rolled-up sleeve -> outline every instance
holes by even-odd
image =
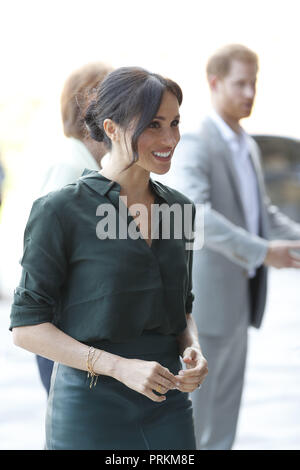
[[[186,305],[185,309],[187,314],[193,313],[192,312],[194,298],[194,295],[192,291],[192,280],[190,276],[190,286],[186,301]],[[192,258],[192,253],[191,256]]]
[[[191,225],[193,234],[192,236],[192,240],[188,243],[190,243],[192,249],[188,250],[188,257],[187,264],[188,270],[187,268],[188,274],[188,288],[186,300],[185,310],[187,314],[193,313],[192,312],[193,302],[195,297],[192,291],[193,285],[192,275],[193,269],[193,250],[194,244],[195,230],[195,226],[196,208],[194,203],[192,203],[192,223]]]
[[[23,269],[19,286],[15,289],[13,302],[11,310],[10,330],[15,327],[30,325],[53,321],[55,310],[59,301],[61,289],[66,276],[67,266],[67,256],[65,244],[65,238],[62,225],[47,195],[34,202],[26,227],[24,237],[24,250],[21,263]]]

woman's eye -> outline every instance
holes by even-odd
[[[160,127],[160,123],[158,121],[154,121],[150,123],[149,127],[152,128],[158,128]]]
[[[149,128],[152,128],[157,129],[161,128],[161,123],[158,121],[152,121],[149,126]],[[178,127],[179,123],[179,121],[180,120],[176,119],[171,122],[171,127]]]

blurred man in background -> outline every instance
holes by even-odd
[[[198,133],[183,136],[176,149],[167,183],[182,192],[204,208],[204,249],[194,252],[193,289],[195,296],[193,315],[197,323],[203,353],[207,359],[209,372],[206,380],[201,389],[192,393],[197,444],[199,449],[231,449],[234,441],[242,393],[247,351],[247,331],[249,325],[260,328],[265,307],[267,287],[267,266],[300,268],[300,261],[290,250],[300,248],[300,226],[285,216],[275,207],[271,205],[265,191],[259,149],[255,142],[241,127],[240,120],[249,116],[254,103],[258,65],[257,55],[246,47],[234,44],[223,47],[210,58],[207,65],[207,77],[211,92],[212,108],[210,115],[206,117]]]
[[[57,161],[47,172],[43,182],[40,195],[44,195],[51,191],[57,190],[66,185],[75,182],[82,174],[85,168],[95,170],[101,169],[101,160],[107,151],[104,144],[91,139],[85,127],[84,122],[85,111],[92,100],[95,96],[97,85],[103,81],[107,74],[113,70],[110,66],[101,62],[95,62],[83,66],[72,73],[65,82],[61,96],[61,113],[64,133],[67,138],[64,149],[59,149]],[[43,357],[37,356],[38,367],[41,379],[48,394],[53,365],[53,362]]]

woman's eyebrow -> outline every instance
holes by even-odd
[[[161,116],[155,116],[154,120],[155,119],[161,120],[165,121],[166,119],[165,117]],[[180,117],[180,115],[176,115],[173,119],[173,120],[175,119],[179,119]]]

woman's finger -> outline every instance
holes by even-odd
[[[183,392],[191,392],[200,387],[201,386],[205,379],[205,377],[203,378],[198,380],[192,381],[186,382],[188,381],[181,381],[178,387],[179,390]]]
[[[190,370],[181,371],[177,377],[177,380],[181,387],[182,386],[197,386],[197,385],[202,383],[204,380],[207,374],[207,370],[206,369],[202,370],[197,369],[193,369],[192,374]]]
[[[171,386],[166,386],[160,383],[156,383],[152,388],[152,390],[156,391],[157,393],[164,394],[168,392],[170,390],[172,390],[176,388],[172,383]]]
[[[151,390],[149,389],[144,395],[151,399],[153,401],[159,402],[163,402],[166,398],[166,396],[162,395],[158,395]]]
[[[159,377],[160,375],[160,381],[162,377],[162,379],[165,380],[170,383],[170,384],[175,386],[176,384],[176,379],[174,375],[166,368],[162,366],[161,365],[161,369],[158,372]]]
[[[175,388],[177,387],[173,383],[159,375],[156,376],[150,380],[148,380],[147,387],[148,388],[156,391],[159,393],[165,393],[170,390]]]
[[[208,373],[207,363],[203,363],[199,364],[195,366],[195,367],[179,371],[178,375],[183,376],[187,376],[200,375],[204,375]]]
[[[198,376],[188,377],[181,377],[178,382],[181,384],[188,384],[186,385],[192,384],[196,384],[201,382],[202,378],[203,377],[196,375]]]
[[[163,393],[167,393],[166,392],[175,388],[176,388],[176,384],[175,386],[173,383],[159,380],[157,382],[156,380],[154,387],[152,387],[152,389],[156,389],[158,387],[163,390]],[[162,393],[161,391],[160,393]]]

